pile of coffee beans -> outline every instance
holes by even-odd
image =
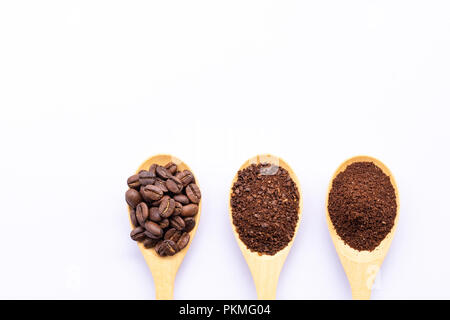
[[[195,181],[193,174],[188,170],[179,171],[176,163],[170,162],[164,166],[152,164],[148,170],[143,170],[127,179],[127,183],[129,187],[125,195],[126,201],[130,208],[130,218],[134,228],[131,232],[131,238],[136,241],[143,242],[145,248],[154,248],[159,256],[172,256],[187,246],[190,239],[189,232],[194,228],[201,198],[201,192]]]
[[[375,249],[391,230],[394,224],[397,211],[396,194],[389,177],[381,169],[371,162],[356,162],[348,166],[344,171],[339,173],[333,181],[328,200],[328,208],[329,216],[337,233],[346,244],[355,249],[361,251],[367,250],[371,251]]]
[[[250,250],[262,254],[273,255],[287,246],[294,236],[299,217],[299,207],[300,195],[295,183],[284,168],[266,163],[261,164],[253,164],[238,172],[237,181],[233,184],[231,197],[232,219],[241,240]]]

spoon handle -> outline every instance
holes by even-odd
[[[277,288],[278,280],[284,261],[276,260],[265,260],[261,261],[255,260],[257,261],[247,261],[255,284],[258,300],[272,300],[276,299],[276,292]]]
[[[262,279],[262,277],[257,278],[253,277],[257,293],[257,296],[258,300],[275,300],[276,298],[276,292],[278,280],[278,278],[274,279]]]
[[[167,278],[162,278],[154,277],[155,291],[155,296],[157,300],[171,300],[173,299],[174,287],[174,283],[175,277],[171,278],[165,277]]]
[[[364,288],[360,289],[362,288],[354,289],[352,287],[352,296],[353,300],[368,300],[370,299],[371,291],[370,289]]]
[[[341,261],[348,278],[351,288],[352,292],[352,296],[354,300],[366,300],[370,299],[372,286],[380,267],[380,261],[365,262],[361,262],[353,261],[344,257],[341,257]]]
[[[157,257],[153,254],[151,254],[149,250],[143,249],[142,252],[153,277],[154,281],[155,291],[155,295],[157,300],[172,300],[173,298],[175,278],[179,267],[183,259],[184,255],[178,254],[178,256],[166,257],[164,259]]]
[[[176,272],[170,272],[170,270],[165,271],[163,268],[153,268],[152,273],[154,281],[155,289],[155,296],[157,300],[173,300],[174,286]]]

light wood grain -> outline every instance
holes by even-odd
[[[156,294],[156,299],[163,300],[173,299],[174,285],[175,278],[178,270],[192,242],[197,230],[199,223],[201,211],[201,201],[200,201],[197,215],[195,216],[196,222],[194,229],[190,233],[190,240],[187,246],[182,250],[173,256],[161,257],[155,252],[154,248],[146,249],[142,243],[136,242],[153,276]],[[156,155],[143,162],[136,172],[137,173],[142,170],[148,170],[151,164],[165,165],[171,161],[178,165],[178,170],[190,170],[195,175],[187,165],[179,159],[170,155]],[[197,186],[199,181],[195,178]],[[133,227],[131,221],[130,221],[131,227]]]
[[[239,169],[239,171],[253,164],[264,163],[270,163],[274,165],[279,166],[287,170],[290,176],[297,186],[300,196],[298,212],[299,217],[293,237],[287,246],[272,256],[268,255],[261,255],[255,252],[250,251],[240,239],[233,221],[232,217],[231,198],[232,190],[230,190],[229,207],[229,214],[233,232],[239,247],[247,263],[252,275],[255,285],[258,299],[275,299],[278,280],[281,270],[292,246],[300,224],[303,201],[299,180],[289,165],[285,161],[278,157],[271,155],[258,155],[246,161]],[[237,180],[237,172],[231,186],[232,187]]]
[[[334,174],[329,184],[326,200],[326,218],[329,231],[339,257],[345,271],[351,287],[353,299],[370,299],[372,286],[376,276],[390,247],[398,223],[400,206],[398,190],[394,177],[388,168],[380,161],[372,157],[366,156],[357,156],[347,160],[341,164]],[[356,162],[372,162],[382,170],[385,174],[389,176],[395,191],[396,196],[397,210],[395,221],[391,231],[379,245],[379,246],[372,251],[359,251],[354,249],[349,246],[340,238],[335,229],[329,216],[328,207],[328,200],[333,181],[338,174],[346,169],[348,165]]]

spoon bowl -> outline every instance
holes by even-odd
[[[142,242],[136,242],[153,276],[156,295],[156,299],[163,300],[173,299],[174,283],[177,272],[192,242],[198,227],[201,211],[201,200],[198,206],[198,212],[195,217],[196,223],[192,231],[189,232],[190,236],[190,240],[186,247],[179,252],[172,256],[168,256],[162,257],[157,254],[153,248],[146,249]],[[170,162],[175,163],[180,171],[185,170],[191,171],[195,177],[195,175],[187,165],[179,159],[170,155],[156,155],[143,162],[136,172],[137,173],[142,170],[148,170],[151,164],[165,165]],[[199,181],[195,178],[197,186]],[[131,220],[130,221],[131,227],[133,227]]]
[[[357,156],[347,160],[341,164],[335,172],[329,184],[328,189],[325,206],[327,223],[330,234],[338,255],[345,271],[351,287],[353,299],[370,299],[372,286],[376,276],[390,247],[398,223],[400,206],[398,189],[394,177],[389,169],[379,160],[368,156]],[[396,215],[392,229],[376,248],[371,251],[359,251],[352,248],[343,241],[337,233],[329,216],[328,207],[328,201],[333,182],[337,175],[344,170],[350,165],[356,162],[372,162],[383,171],[383,173],[390,177],[391,183],[395,191],[397,208]]]
[[[232,182],[229,199],[229,215],[233,232],[239,247],[247,263],[252,275],[255,285],[258,299],[262,299],[267,300],[276,298],[276,291],[279,275],[286,259],[292,246],[300,224],[303,201],[299,180],[292,169],[285,161],[278,157],[271,155],[258,155],[246,161],[238,170],[239,171],[246,168],[252,164],[267,163],[284,168],[289,174],[296,185],[300,195],[298,211],[298,219],[294,234],[288,245],[274,255],[266,255],[251,251],[241,240],[233,222],[231,204],[232,188],[238,177],[237,172]]]

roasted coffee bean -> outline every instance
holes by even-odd
[[[146,222],[149,216],[149,212],[147,204],[144,202],[140,202],[136,208],[136,217],[139,224],[140,225],[143,227],[145,226],[145,222]]]
[[[145,238],[145,229],[142,227],[138,226],[131,231],[130,236],[134,241],[143,241]]]
[[[157,166],[156,169],[156,175],[165,180],[169,178],[171,175],[170,173],[165,167],[161,166]]]
[[[163,240],[160,244],[159,242],[155,248],[157,253],[161,256],[171,256],[175,254],[175,253],[179,251],[178,247],[176,243],[170,240]]]
[[[179,216],[174,216],[176,217],[171,217],[170,222],[170,226],[178,230],[183,230],[185,226],[185,223],[183,219]]]
[[[178,245],[174,242],[170,240],[163,240],[166,241],[170,241],[172,242],[168,243],[166,251],[168,256],[171,256],[175,254],[179,251]]]
[[[140,175],[136,174],[132,176],[131,176],[127,179],[127,183],[129,187],[129,188],[138,189],[140,188],[139,176]]]
[[[157,178],[154,184],[154,185],[158,187],[165,193],[169,192],[168,191],[166,184],[167,183],[159,178]]]
[[[155,247],[156,243],[157,245],[158,240],[156,239],[146,238],[143,242],[144,247],[148,249],[151,248]]]
[[[145,200],[148,201],[156,201],[162,198],[163,194],[163,192],[159,187],[152,185],[147,185],[143,187],[141,187],[141,193]]]
[[[159,208],[157,207],[151,207],[149,210],[149,219],[152,221],[156,222],[160,222],[162,219],[159,212]]]
[[[155,246],[154,248],[157,254],[158,253],[159,255],[159,251],[161,246],[163,242],[163,240],[159,240]]]
[[[186,188],[186,194],[189,199],[192,203],[199,203],[201,198],[201,193],[199,187],[195,184],[191,183],[193,184],[189,184]]]
[[[159,226],[163,229],[164,229],[168,227],[169,227],[169,219],[166,218],[164,219],[160,222],[159,221]]]
[[[172,176],[167,179],[166,184],[168,190],[175,194],[177,194],[181,192],[183,188],[183,184],[182,183],[179,179],[174,176]]]
[[[164,201],[166,198],[170,198],[170,196],[166,195],[165,194],[162,198],[157,201],[152,202],[152,206],[156,207],[160,207],[159,206],[163,200]]]
[[[171,162],[170,162],[164,166],[170,173],[170,174],[174,175],[176,173],[177,169],[177,165],[175,163]]]
[[[156,178],[156,177],[153,173],[144,170],[139,172],[139,181],[142,186],[149,185],[153,184],[155,182]]]
[[[190,202],[188,197],[186,195],[182,194],[178,194],[174,196],[173,199],[178,202],[182,204],[182,205],[186,205]]]
[[[159,207],[159,210],[161,217],[166,218],[172,215],[173,212],[175,208],[175,201],[169,197],[167,198],[165,198],[161,203]]]
[[[188,170],[184,170],[184,171],[177,173],[176,176],[179,180],[180,179],[183,184],[183,186],[187,186],[189,184],[194,182],[194,177],[192,173]]]
[[[193,217],[188,217],[184,219],[185,225],[184,231],[189,232],[194,228],[196,223],[195,222],[195,218]]]
[[[149,237],[147,238],[158,240],[162,238],[160,237],[159,237],[146,230],[144,233],[146,237]]]
[[[181,250],[186,247],[187,244],[189,243],[190,237],[189,233],[185,232],[181,235],[181,236],[177,242],[178,249]]]
[[[136,208],[137,205],[141,202],[142,202],[142,197],[140,193],[137,190],[133,189],[129,189],[128,191],[127,189],[125,196],[127,204],[132,208]]]
[[[156,223],[151,221],[147,221],[145,224],[145,228],[148,232],[147,231],[146,235],[153,239],[157,238],[161,238],[163,235],[163,229]],[[149,232],[151,235],[153,236],[149,236]]]
[[[138,227],[139,225],[138,221],[137,221],[135,209],[130,209],[129,216],[130,214],[130,219],[134,227]]]
[[[163,242],[163,246],[166,245],[166,254],[167,256],[171,256],[178,252],[179,250],[179,249],[176,242],[169,240],[164,240]]]
[[[196,220],[193,216],[198,213],[201,194],[193,175],[189,170],[179,171],[176,163],[170,162],[164,165],[152,164],[148,170],[142,170],[127,179],[127,183],[130,189],[126,193],[126,200],[130,207],[129,212],[133,230],[130,235],[134,240],[142,242],[145,248],[154,248],[155,252],[162,257],[173,255],[188,245],[190,240],[189,232],[195,228]]]
[[[195,204],[191,204],[183,206],[181,214],[184,217],[191,217],[196,215],[198,211],[198,206]]]
[[[167,240],[171,240],[175,242],[177,242],[181,236],[182,235],[181,231],[178,230],[174,228],[169,228],[171,229],[167,230],[164,236],[164,239]]]
[[[172,216],[177,216],[181,215],[182,210],[182,206],[183,207],[181,203],[175,201],[175,208],[173,214],[172,212]]]
[[[152,175],[156,177],[156,172],[157,164],[152,164],[149,168],[149,170],[148,170]]]

